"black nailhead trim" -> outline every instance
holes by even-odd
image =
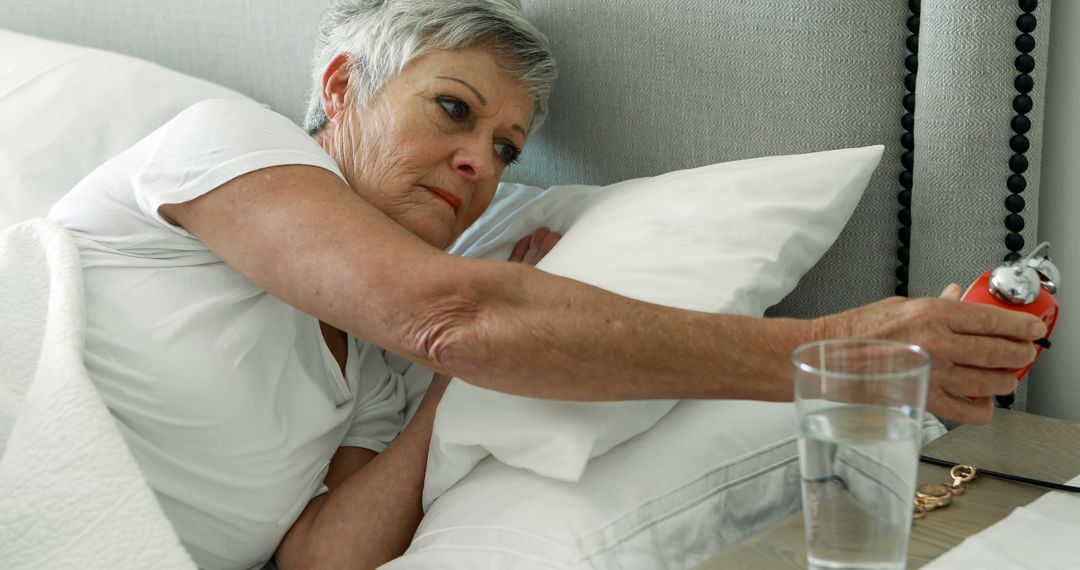
[[[909,31],[913,34],[919,34],[919,24],[920,20],[918,15],[911,15],[907,20],[907,27]]]
[[[906,189],[912,189],[912,172],[908,170],[905,170],[900,173],[899,180],[902,187]]]
[[[913,131],[914,123],[914,117],[913,113],[909,112],[903,115],[901,120],[901,124],[904,129],[909,131]]]
[[[1031,91],[1034,86],[1034,80],[1029,74],[1019,74],[1014,81],[1014,86],[1019,93],[1025,94]]]
[[[1004,257],[1003,260],[1007,262],[1013,262],[1019,259],[1020,259],[1021,255],[1020,254],[1015,252],[1011,252]]]
[[[1018,134],[1010,138],[1010,148],[1016,153],[1024,153],[1030,149],[1030,141],[1023,135]]]
[[[905,208],[909,208],[911,204],[911,190],[907,190],[905,189],[898,193],[898,203]]]
[[[1034,37],[1028,34],[1021,34],[1016,39],[1015,44],[1018,51],[1025,54],[1032,52],[1035,48],[1036,44]]]
[[[909,54],[905,59],[905,66],[907,70],[913,73],[916,73],[918,69],[918,58],[917,54]]]
[[[1024,33],[1029,33],[1035,30],[1037,26],[1037,21],[1036,17],[1030,14],[1023,14],[1017,18],[1016,25],[1018,30]]]
[[[1011,193],[1021,193],[1026,189],[1027,183],[1025,177],[1019,174],[1011,174],[1007,180],[1007,187]]]
[[[1037,0],[1019,0],[1019,6],[1022,11],[1028,13],[1033,12],[1037,8],[1038,4]]]
[[[1017,95],[1013,101],[1013,109],[1020,114],[1027,114],[1033,107],[1033,101],[1028,95]]]
[[[898,214],[898,218],[900,222],[903,226],[911,227],[911,212],[909,208],[902,208]]]
[[[902,147],[908,150],[913,150],[914,140],[913,133],[909,132],[906,132],[902,134],[900,141]]]
[[[914,14],[919,14],[921,10],[921,0],[909,0],[908,4],[910,12]]]
[[[907,48],[909,52],[914,53],[918,53],[918,35],[913,34],[908,36],[905,42]]]
[[[1012,232],[1019,232],[1023,230],[1025,226],[1024,218],[1018,214],[1009,214],[1005,219],[1005,227]]]
[[[1023,154],[1013,154],[1009,160],[1009,169],[1018,174],[1025,172],[1029,166],[1029,161]]]
[[[910,247],[910,228],[905,226],[900,228],[898,232],[898,237],[902,244]]]
[[[909,264],[909,248],[906,246],[901,246],[897,251],[897,257],[900,262],[904,264]]]
[[[1034,70],[1035,64],[1034,58],[1031,55],[1025,54],[1017,56],[1014,63],[1016,70],[1022,73],[1029,73]]]
[[[909,93],[904,96],[903,101],[903,105],[906,110],[913,112],[915,109],[915,93]]]
[[[908,266],[905,264],[900,264],[896,269],[895,274],[898,280],[902,282],[908,282]]]
[[[913,92],[916,90],[916,79],[917,75],[914,73],[909,73],[905,75],[904,83],[905,87],[908,91]]]
[[[1024,210],[1025,201],[1020,194],[1011,194],[1005,199],[1005,203],[1007,210],[1013,213],[1019,213]]]
[[[1021,115],[1016,115],[1011,121],[1011,127],[1014,132],[1018,134],[1025,134],[1031,129],[1031,122],[1028,117]]]
[[[907,151],[902,154],[901,159],[901,163],[904,168],[911,169],[913,168],[913,151]]]
[[[1008,233],[1005,238],[1005,244],[1007,249],[1013,252],[1018,252],[1022,250],[1024,246],[1024,237],[1018,233]]]
[[[895,294],[899,296],[908,297],[908,288],[906,283],[899,283],[895,288]]]

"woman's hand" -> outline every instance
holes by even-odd
[[[512,251],[509,261],[522,263],[535,266],[559,241],[562,235],[545,227],[540,227],[531,234],[524,237],[519,240]]]
[[[990,306],[960,301],[962,289],[953,283],[937,298],[910,299],[894,297],[821,319],[823,327],[821,338],[873,338],[892,339],[919,345],[928,351],[933,360],[927,407],[930,412],[966,423],[986,423],[992,415],[992,395],[1012,393],[1018,382],[1011,369],[1022,368],[1034,360],[1036,351],[1033,341],[1045,335],[1045,325],[1035,316]]]

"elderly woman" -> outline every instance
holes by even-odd
[[[305,132],[281,116],[250,102],[212,100],[197,104],[91,174],[58,203],[49,216],[72,231],[81,252],[87,301],[86,366],[186,548],[201,567],[257,568],[275,554],[280,567],[372,567],[403,552],[421,516],[419,499],[436,403],[452,375],[497,390],[537,397],[568,399],[703,398],[790,399],[786,356],[797,344],[825,337],[891,338],[924,344],[935,357],[929,409],[963,421],[986,421],[990,395],[1011,392],[1016,379],[1003,369],[1030,363],[1043,324],[1033,317],[958,302],[955,287],[939,299],[893,299],[818,320],[759,319],[681,311],[637,302],[518,264],[456,258],[443,250],[487,208],[504,167],[515,161],[542,119],[555,74],[544,36],[523,18],[513,0],[350,0],[337,3],[326,19]],[[377,346],[438,371],[418,412],[403,429],[402,361]],[[541,231],[519,244],[514,259],[534,262],[558,237]]]

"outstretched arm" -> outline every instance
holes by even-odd
[[[368,204],[331,173],[311,166],[283,166],[252,172],[190,202],[162,207],[162,213],[194,234],[228,264],[271,293],[326,322],[442,372],[488,388],[535,397],[584,400],[662,398],[723,398],[789,400],[791,393],[788,353],[798,344],[818,338],[846,336],[889,338],[925,344],[935,359],[958,363],[957,368],[935,367],[933,382],[944,391],[976,395],[1011,391],[1016,381],[1000,368],[1022,367],[1032,360],[1041,322],[1031,316],[948,299],[892,299],[821,320],[763,319],[682,311],[635,301],[522,265],[454,257],[427,245]],[[990,408],[973,409],[958,399],[938,400],[931,411],[964,421],[988,421]],[[971,375],[979,376],[973,391]]]

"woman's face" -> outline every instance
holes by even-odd
[[[344,156],[338,158],[353,189],[397,223],[437,248],[445,248],[482,214],[490,202],[503,169],[518,157],[524,146],[532,118],[534,99],[520,82],[498,65],[500,60],[485,48],[471,48],[458,50],[435,50],[414,60],[401,73],[387,81],[367,107],[356,111],[339,134]]]

